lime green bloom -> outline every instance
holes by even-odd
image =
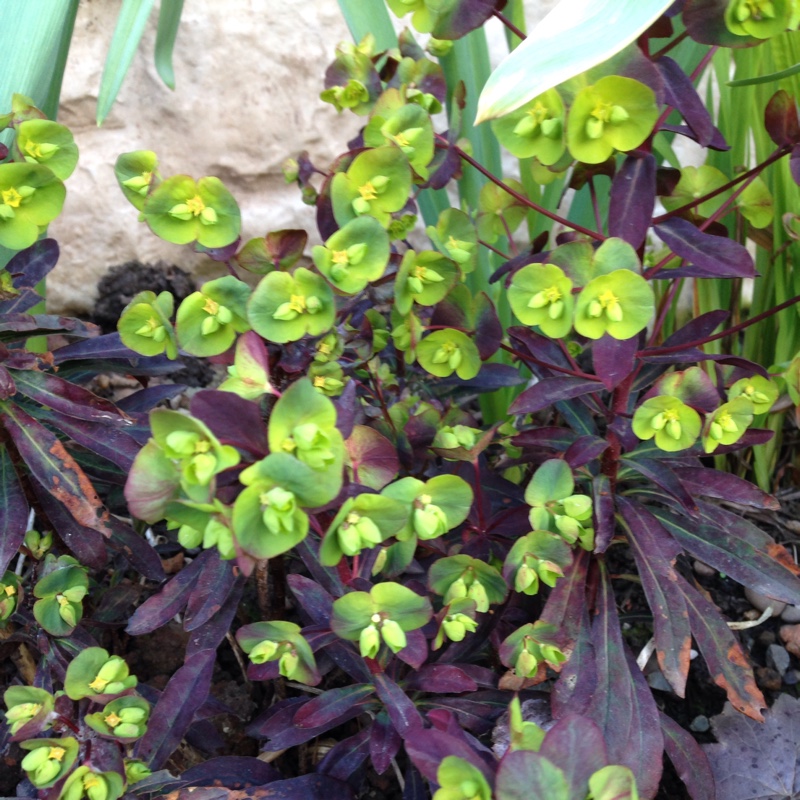
[[[295,680],[310,685],[315,685],[321,681],[312,650],[302,634],[299,626],[293,623],[284,621],[257,622],[244,626],[237,631],[236,639],[253,664],[258,665],[277,661],[280,675],[290,680]]]
[[[779,395],[779,390],[774,381],[755,375],[748,378],[744,378],[737,381],[728,389],[728,399],[732,400],[742,395],[753,403],[753,414],[758,415],[768,412],[773,406]],[[788,381],[790,388],[792,382]]]
[[[628,151],[640,146],[650,134],[658,116],[655,94],[649,87],[633,79],[617,76],[607,76],[599,80],[595,85],[584,88],[575,97],[567,119],[567,144],[571,155],[580,161],[592,164],[601,163],[610,157],[615,150]]]
[[[19,598],[19,579],[13,572],[7,571],[0,582],[0,624],[9,619],[16,609]]]
[[[711,453],[720,445],[732,445],[742,437],[753,420],[754,412],[753,404],[745,395],[741,395],[724,404],[708,417],[703,436],[703,445],[705,453]]]
[[[176,335],[171,322],[174,305],[174,298],[170,292],[165,291],[156,296],[154,292],[145,290],[134,296],[123,311],[117,324],[117,328],[123,344],[136,352],[146,356],[154,356],[165,352],[170,359],[176,359],[178,354]]]
[[[178,244],[188,244],[196,241],[201,247],[214,248],[224,247],[235,241],[239,235],[241,225],[240,210],[234,198],[217,177],[205,177],[196,182],[190,176],[178,175],[167,179],[148,195],[143,206],[144,219],[155,234],[166,241]]]
[[[508,115],[492,121],[492,128],[500,144],[518,158],[536,157],[543,164],[548,166],[556,163],[562,156],[566,148],[564,140],[564,104],[556,89],[550,89]]]
[[[503,664],[514,669],[518,676],[524,678],[531,678],[536,675],[540,664],[545,663],[555,667],[566,661],[566,656],[556,644],[553,638],[556,632],[555,626],[537,620],[537,623],[529,623],[519,628],[507,637],[500,646],[500,657]]]
[[[477,258],[477,233],[475,227],[467,214],[458,209],[449,208],[441,213],[436,226],[428,226],[426,231],[437,250],[456,263],[465,274],[474,271]]]
[[[313,248],[312,255],[315,264],[322,274],[338,289],[347,294],[355,294],[363,290],[369,283],[380,279],[383,275],[389,260],[390,248],[389,236],[377,220],[368,216],[353,219],[330,237],[324,245],[318,245]]]
[[[514,232],[526,217],[528,208],[515,197],[502,188],[491,182],[487,182],[481,189],[478,201],[477,232],[480,239],[489,243],[494,243],[500,237]],[[508,179],[505,184],[519,194],[525,196],[525,190],[521,183],[513,179]]]
[[[653,289],[642,276],[629,270],[622,269],[591,279],[579,294],[575,306],[575,318],[574,325],[576,332],[591,339],[599,339],[606,333],[615,339],[628,339],[636,335],[646,327],[655,312],[655,303]]]
[[[29,780],[39,789],[44,789],[53,785],[60,779],[69,772],[77,757],[79,748],[78,742],[72,736],[59,739],[36,739],[22,742],[20,746],[24,749],[31,751],[21,760],[21,767],[27,774]]]
[[[153,773],[143,761],[136,759],[124,759],[125,775],[127,782],[132,785]]]
[[[64,185],[47,166],[36,163],[0,163],[0,245],[11,250],[22,250],[34,244],[42,230],[61,213],[66,193]]]
[[[725,23],[729,30],[736,35],[745,36],[750,36],[760,39],[768,39],[783,32],[789,26],[792,15],[792,6],[790,0],[730,0],[725,13]]]
[[[440,787],[434,794],[432,800],[491,800],[492,796],[491,788],[482,773],[466,760],[455,756],[446,756],[442,761],[437,771],[437,782]]]
[[[632,428],[635,435],[642,440],[655,439],[656,446],[668,452],[677,452],[691,447],[700,435],[702,424],[699,414],[676,397],[663,395],[647,399],[634,413]]]
[[[77,768],[69,777],[65,783],[58,800],[81,800],[85,797],[89,800],[116,800],[122,795],[124,788],[123,776],[115,772],[95,772],[87,766],[83,765]]]
[[[336,312],[333,293],[323,278],[302,267],[296,270],[293,275],[283,272],[275,271],[264,276],[253,292],[247,307],[248,320],[254,330],[270,342],[283,343],[301,339],[304,335],[319,336],[329,331],[333,325]]]
[[[411,22],[414,28],[421,33],[431,33],[439,21],[456,6],[456,0],[387,0],[387,4],[394,14],[400,18],[412,12]]]
[[[433,448],[448,449],[463,448],[468,450],[474,447],[477,443],[479,438],[483,432],[479,429],[463,425],[457,425],[453,426],[445,426],[438,429],[432,445]]]
[[[571,330],[574,304],[572,293],[572,282],[558,266],[549,265],[527,265],[515,273],[508,290],[508,298],[513,312],[523,324],[538,326],[544,334],[552,338],[563,338]]]
[[[45,164],[61,181],[66,180],[73,172],[78,162],[78,149],[71,132],[65,126],[49,120],[31,119],[20,123],[16,128],[15,152],[20,159],[30,163]]]
[[[115,176],[122,192],[132,205],[140,211],[143,210],[145,201],[149,193],[157,182],[158,176],[157,170],[158,162],[156,154],[151,151],[135,151],[120,155],[115,164]]]
[[[425,251],[418,253],[409,249],[404,255],[395,280],[395,306],[399,314],[408,314],[414,303],[425,306],[435,305],[443,300],[459,279],[460,271],[455,264],[435,251]]]
[[[481,364],[480,356],[477,348],[473,341],[463,332],[453,329],[444,329],[435,331],[423,339],[417,347],[417,358],[420,364],[427,372],[438,377],[447,377],[455,373],[463,380],[468,380],[475,377],[479,372]]]
[[[348,380],[339,364],[335,362],[321,364],[315,363],[309,367],[308,375],[315,390],[328,397],[335,397],[341,394]]]
[[[144,735],[150,713],[150,706],[148,702],[139,696],[127,695],[111,701],[104,707],[102,711],[87,715],[85,719],[89,727],[108,738],[132,741]]]

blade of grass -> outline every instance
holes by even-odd
[[[175,90],[175,78],[173,64],[173,52],[185,0],[161,0],[155,47],[155,65],[158,73],[165,84],[171,89]]]
[[[105,120],[117,96],[137,49],[154,4],[154,0],[123,0],[103,73],[98,97],[97,118],[98,127]]]

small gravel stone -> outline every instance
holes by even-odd
[[[800,673],[796,670],[788,670],[784,675],[783,680],[786,685],[792,686],[797,684],[800,680]]]
[[[780,615],[786,607],[786,603],[774,599],[753,590],[748,587],[744,592],[747,599],[751,604],[755,608],[760,612],[764,612],[769,605],[773,608],[771,617],[776,617]]]
[[[776,670],[779,674],[784,675],[789,668],[790,664],[790,656],[786,649],[780,645],[776,644],[772,644],[768,647],[766,657],[767,665]]]
[[[776,639],[776,634],[772,631],[764,631],[759,634],[758,639],[759,644],[765,647],[775,643]]]
[[[703,715],[699,715],[694,718],[690,724],[690,729],[695,732],[703,733],[709,730],[710,726],[710,723],[707,717]]]
[[[762,689],[773,691],[781,690],[782,682],[780,674],[774,669],[767,667],[758,667],[755,672],[757,685]]]
[[[781,614],[781,618],[788,623],[796,623],[800,622],[800,606],[796,605],[787,605],[783,610]]]
[[[712,577],[716,575],[717,571],[712,567],[699,560],[693,560],[693,568],[695,572],[699,575],[707,577]]]

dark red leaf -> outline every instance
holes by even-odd
[[[393,681],[384,673],[380,673],[374,676],[374,689],[384,706],[394,726],[400,735],[405,738],[416,730],[422,728],[422,718],[414,703],[408,696],[404,690]]]
[[[745,247],[732,239],[711,235],[701,231],[689,221],[675,217],[666,220],[655,227],[656,233],[674,253],[687,261],[695,270],[696,277],[727,278],[748,278],[755,277],[754,261]],[[672,270],[662,270],[659,277],[665,277],[672,273]]]
[[[288,229],[266,233],[265,241],[267,251],[272,259],[275,267],[281,269],[286,269],[296,262],[302,255],[307,244],[308,236],[305,230]]]
[[[373,766],[378,774],[382,774],[389,768],[391,761],[397,754],[402,744],[402,740],[395,727],[390,721],[386,712],[381,712],[376,717],[370,729],[369,746],[369,752]]]
[[[362,425],[356,425],[345,443],[349,466],[352,471],[354,482],[379,490],[388,484],[398,473],[400,466],[395,446],[383,435],[372,428]]]
[[[233,393],[214,390],[202,390],[193,396],[190,405],[191,414],[205,423],[208,427],[221,442],[245,451],[261,458],[267,455],[266,426],[258,403],[244,399]]]
[[[611,582],[605,569],[601,566],[601,580],[597,601],[597,614],[592,626],[592,641],[594,646],[597,672],[597,686],[590,704],[585,713],[597,723],[603,731],[607,746],[609,762],[629,767],[634,774],[639,793],[644,797],[652,797],[656,794],[662,770],[663,739],[659,725],[658,710],[650,688],[632,656],[627,651],[623,641]]]
[[[601,474],[593,478],[592,483],[593,488],[595,536],[595,547],[594,552],[600,554],[605,552],[612,540],[616,531],[615,507],[614,498],[608,476]]]
[[[28,503],[15,471],[12,459],[6,447],[0,444],[0,576],[4,573],[23,542],[26,531],[29,512]]]
[[[12,275],[14,288],[19,289],[27,288],[34,289],[56,265],[59,257],[59,247],[55,239],[47,238],[36,242],[26,249],[15,254],[10,260],[6,266],[7,271]]]
[[[544,449],[553,450],[560,453],[566,451],[578,438],[574,432],[566,428],[554,427],[542,427],[523,431],[512,438],[512,445],[523,448],[534,448],[539,447]]]
[[[315,624],[322,625],[329,627],[332,613],[333,597],[314,581],[297,574],[287,575],[287,582],[292,592],[304,610]]]
[[[348,780],[352,783],[359,783],[358,770],[370,755],[370,749],[377,724],[373,722],[373,724],[365,726],[356,734],[340,741],[331,748],[317,767],[317,772],[342,781]]]
[[[585,550],[578,550],[572,563],[565,568],[563,577],[557,581],[555,586],[550,592],[541,615],[542,620],[555,626],[560,647],[569,647],[578,637],[581,625],[581,619],[586,607],[585,598],[587,572],[590,556]]]
[[[206,786],[221,786],[231,789],[242,789],[248,786],[257,786],[269,783],[280,779],[280,773],[269,764],[257,758],[250,756],[223,756],[213,758],[191,767],[181,774],[181,780],[186,781],[186,785],[199,787]]]
[[[569,800],[585,795],[586,786],[583,785],[581,794],[570,794],[568,788],[562,784],[556,788],[554,784],[554,776],[557,768],[552,761],[540,753],[527,750],[517,750],[507,754],[500,763],[496,778],[497,795],[505,800],[528,800],[532,798],[548,798],[548,800]]]
[[[500,322],[494,305],[485,292],[479,292],[475,298],[475,334],[474,341],[482,361],[489,359],[499,348],[503,338],[503,327]]]
[[[192,631],[206,623],[213,615],[219,611],[227,599],[236,581],[238,571],[235,567],[233,562],[221,559],[216,549],[208,550],[212,555],[206,561],[192,589],[187,601],[184,623],[184,630]]]
[[[800,144],[800,121],[798,117],[798,111],[795,99],[785,89],[779,89],[771,98],[766,106],[764,122],[767,132],[777,146],[795,146]]]
[[[684,70],[672,59],[668,57],[662,57],[655,62],[665,82],[665,97],[667,104],[677,109],[695,135],[698,143],[705,148],[714,140],[716,129],[709,113],[694,87],[693,83]]]
[[[428,701],[427,706],[442,710],[454,711],[459,726],[477,736],[487,733],[492,729],[494,721],[498,718],[507,710],[511,697],[508,692],[490,689],[455,697],[439,697]]]
[[[570,369],[570,365],[564,353],[558,346],[556,342],[548,337],[536,333],[530,329],[520,326],[508,327],[508,333],[517,348],[524,354],[528,354],[545,365],[550,364]]]
[[[315,697],[308,703],[298,710],[293,719],[293,726],[300,728],[311,728],[323,726],[347,714],[349,710],[374,693],[375,687],[369,684],[355,684],[349,686],[329,690]]]
[[[685,600],[676,585],[677,575],[674,565],[681,548],[669,535],[646,508],[623,497],[618,497],[618,504],[626,525],[626,531],[649,605],[653,613],[654,632],[658,661],[664,675],[679,697],[683,697],[690,663],[691,633]]]
[[[230,630],[232,624],[237,612],[243,589],[243,579],[241,579],[229,588],[227,596],[222,599],[221,608],[200,626],[192,629],[186,650],[186,661],[188,662],[199,654],[208,651],[215,652]]]
[[[622,238],[637,249],[644,243],[651,220],[655,201],[656,179],[656,164],[654,156],[649,153],[628,155],[612,181],[608,222],[610,235]]]
[[[515,414],[534,413],[550,406],[556,402],[581,396],[600,390],[601,384],[597,381],[571,376],[560,376],[541,379],[538,383],[521,393],[510,406],[508,414]]]
[[[687,0],[683,14],[683,21],[691,38],[703,44],[731,47],[743,46],[761,41],[749,36],[741,36],[731,33],[725,23],[725,14],[729,4],[727,0]]]
[[[406,633],[407,642],[406,646],[397,653],[397,657],[402,661],[416,670],[420,668],[427,659],[429,653],[428,642],[421,630],[416,630]]]
[[[491,16],[496,4],[496,0],[458,0],[453,5],[452,9],[441,15],[437,20],[432,32],[433,36],[442,39],[456,40],[481,26]]]
[[[568,714],[557,721],[553,727],[548,730],[540,749],[539,753],[558,766],[564,772],[571,789],[570,797],[581,798],[586,794],[589,777],[595,772],[608,764],[605,741],[602,732],[595,722],[585,717],[573,714]]]
[[[352,788],[347,784],[328,775],[320,775],[311,774],[289,779],[272,782],[261,788],[247,790],[247,797],[251,800],[354,800],[355,796]],[[176,797],[175,800],[216,800],[211,798],[196,798],[197,791],[186,792],[185,796]],[[231,800],[229,794],[218,800]]]
[[[692,800],[716,800],[716,795],[714,777],[707,757],[692,735],[679,726],[676,722],[660,711],[660,718],[665,750],[676,771],[688,790]]]
[[[709,668],[713,682],[726,691],[729,701],[739,711],[759,722],[765,721],[760,711],[766,708],[764,697],[756,685],[752,669],[740,644],[714,605],[679,575],[677,583],[685,598],[694,639]]]
[[[411,674],[406,684],[408,690],[424,691],[442,694],[470,692],[478,689],[477,683],[461,668],[452,664],[428,664]]]
[[[610,391],[617,387],[634,370],[636,354],[639,346],[639,336],[623,340],[616,339],[606,334],[592,344],[592,353],[594,372],[606,388]]]
[[[679,502],[689,514],[694,514],[697,510],[697,506],[693,498],[676,473],[671,467],[656,459],[638,458],[621,458],[622,463],[658,486]]]
[[[736,504],[774,511],[780,510],[781,506],[779,501],[773,496],[761,490],[753,484],[733,474],[703,467],[682,468],[680,472],[680,480],[689,491],[693,494],[725,500],[735,500]]]
[[[109,519],[110,537],[107,541],[107,545],[123,556],[137,572],[148,579],[157,582],[163,581],[165,576],[159,555],[142,535],[138,534],[127,524],[122,522],[112,515]]]

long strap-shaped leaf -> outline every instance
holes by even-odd
[[[497,68],[487,82],[479,101],[477,122],[507,114],[543,92],[605,61],[631,43],[672,5],[671,0],[562,0]]]
[[[115,101],[140,41],[154,4],[154,0],[123,0],[103,73],[98,97],[97,124],[101,125]]]
[[[155,48],[155,63],[158,74],[169,88],[175,90],[175,79],[173,65],[173,52],[184,4],[184,0],[161,0]]]

